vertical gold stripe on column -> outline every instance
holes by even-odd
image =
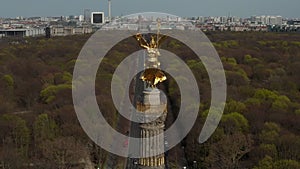
[[[154,166],[153,159],[153,157],[151,157],[151,166]]]
[[[155,130],[156,138],[155,142],[156,144],[156,156],[155,160],[156,166],[159,166],[158,162],[159,156],[157,155],[160,150],[159,149],[159,140],[158,142],[159,138],[159,134],[158,130]]]
[[[152,130],[149,129],[149,138],[148,136],[149,140],[149,151],[150,163],[153,163],[152,162],[152,150],[153,152],[152,147],[152,143],[153,145],[152,140]],[[149,164],[151,165],[153,164]]]
[[[157,158],[157,154],[159,151],[158,150],[159,144],[157,143],[157,139],[158,135],[157,134],[157,130],[154,130],[154,142],[155,152],[154,150],[155,159],[158,159]],[[155,161],[156,164],[156,160]]]
[[[139,160],[139,164],[142,164],[143,152],[143,129],[141,129],[140,134],[140,139],[141,137],[140,141],[141,139],[140,146],[140,153],[141,159]]]
[[[160,167],[161,164],[159,156],[158,159],[158,164]]]
[[[148,130],[145,130],[145,157],[149,157],[148,156],[148,146],[149,142],[148,137]],[[146,163],[147,167],[149,164],[148,161],[149,163],[148,158],[146,158]]]
[[[143,131],[143,151],[144,163],[145,166],[146,161],[145,157],[146,159],[146,145],[147,143],[145,137],[146,139],[146,132],[144,128]]]
[[[159,136],[157,139],[159,152],[160,154],[162,150],[161,151],[161,147],[163,144],[161,141],[161,137],[159,129],[158,128],[157,132]]]

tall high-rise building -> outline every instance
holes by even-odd
[[[198,17],[198,22],[200,23],[204,23],[205,21],[205,17],[201,16]]]
[[[266,16],[265,20],[265,24],[269,25],[270,23],[270,16]]]
[[[112,18],[111,13],[111,0],[108,0],[108,18],[109,22],[110,22]]]
[[[272,15],[269,19],[269,24],[272,25],[277,25],[277,18],[273,16]]]
[[[221,16],[220,19],[220,23],[226,23],[228,18],[225,16]]]
[[[261,16],[260,20],[261,24],[266,24],[266,16],[264,15],[262,16]]]
[[[91,22],[91,10],[89,9],[84,9],[84,21],[87,22]]]
[[[282,25],[283,24],[283,20],[282,16],[276,16],[276,24],[278,25]]]
[[[79,15],[79,21],[82,22],[84,21],[84,15]]]

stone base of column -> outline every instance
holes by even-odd
[[[138,164],[139,164],[138,169],[165,169],[165,159],[164,154],[159,154],[164,152],[164,138],[163,134],[164,130],[164,124],[166,116],[167,109],[167,105],[161,102],[160,97],[160,91],[157,89],[148,88],[143,91],[144,95],[143,103],[137,105],[137,109],[140,113],[145,119],[145,123],[140,123],[141,134],[141,138],[149,138],[145,140],[140,144],[141,155],[147,158],[140,158]],[[159,136],[160,137],[151,138],[155,136]],[[151,119],[152,116],[156,118]]]
[[[144,95],[144,103],[145,105],[149,105],[153,106],[156,105],[160,105],[160,91],[157,89],[147,88],[147,89],[143,91]]]
[[[139,166],[139,169],[165,169],[165,166],[152,167],[146,166]]]

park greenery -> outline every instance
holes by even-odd
[[[195,57],[193,52],[174,39],[167,40],[162,44],[162,48],[169,50],[178,55],[191,69],[196,78],[201,96],[201,103],[197,120],[193,128],[183,141],[168,153],[169,166],[185,165],[192,166],[196,160],[198,168],[210,168],[231,169],[242,168],[265,169],[300,169],[300,34],[294,33],[236,32],[210,32],[206,36],[211,40],[219,55],[225,70],[227,85],[227,100],[221,123],[211,138],[203,144],[198,143],[199,134],[204,123],[210,106],[210,84],[207,72],[200,60]],[[107,162],[109,153],[99,147],[85,134],[78,121],[72,103],[72,73],[79,51],[91,35],[75,35],[77,36],[55,37],[47,39],[42,37],[30,38],[4,39],[0,41],[0,167],[4,169],[32,168],[59,169],[92,167],[99,166],[103,168]],[[119,43],[127,47],[116,47],[111,50],[101,64],[95,81],[97,101],[107,121],[113,126],[117,127],[117,122],[120,117],[110,98],[110,82],[115,69],[120,62],[132,52],[139,50],[137,42],[132,38],[127,38],[127,44]],[[169,101],[167,123],[168,128],[177,117],[180,107],[180,91],[175,80],[166,73],[169,79],[158,86],[167,94]],[[170,69],[175,69],[177,63],[172,63]]]

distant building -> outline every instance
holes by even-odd
[[[261,24],[265,24],[266,25],[267,24],[266,17],[265,15],[264,15],[260,17],[260,22]]]
[[[205,17],[201,16],[199,16],[198,21],[200,23],[204,23],[205,21]]]
[[[269,19],[269,25],[277,25],[277,18],[273,16],[272,15]]]
[[[1,38],[6,37],[29,37],[29,36],[33,37],[37,36],[41,36],[45,34],[45,30],[41,28],[30,28],[28,29],[0,29],[0,36]]]
[[[84,12],[84,21],[88,23],[92,22],[91,21],[91,10],[89,9],[85,9]]]
[[[73,15],[71,15],[66,19],[70,20],[74,20],[75,18],[75,16]]]
[[[58,25],[56,25],[51,27],[51,36],[65,36],[70,35],[83,34],[92,33],[93,30],[92,27],[88,26],[74,27]]]
[[[221,17],[220,18],[220,23],[226,23],[228,19],[227,17],[223,16]]]
[[[286,24],[293,25],[299,25],[300,27],[300,20],[290,20],[286,22],[288,23]]]
[[[282,16],[276,16],[276,25],[282,25],[283,24],[283,20]]]
[[[250,20],[251,22],[251,24],[266,25],[281,25],[283,24],[283,20],[282,16],[267,16],[263,15],[261,16],[251,16]]]
[[[84,15],[79,15],[79,21],[82,22],[84,21]]]
[[[50,27],[46,27],[45,30],[45,36],[46,38],[50,38],[51,36],[51,28]]]

